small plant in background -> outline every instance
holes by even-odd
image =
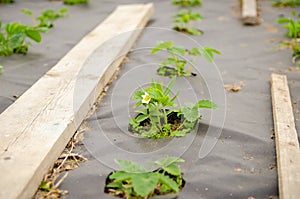
[[[69,5],[82,4],[86,4],[90,1],[88,0],[64,0],[63,3]]]
[[[300,45],[299,41],[300,35],[300,14],[298,14],[294,11],[291,12],[293,18],[287,17],[281,17],[277,19],[277,22],[280,24],[284,24],[284,26],[283,27],[287,29],[287,31],[286,35],[293,39],[290,41],[285,41],[281,43],[281,45],[290,46],[293,51],[293,61],[298,63],[297,64],[297,65],[300,69],[300,61],[295,61],[300,58]]]
[[[272,2],[272,6],[277,7],[285,7],[289,6],[291,7],[295,7],[300,5],[300,0],[276,0]]]
[[[135,111],[138,115],[132,118],[131,119],[128,130],[133,133],[139,134],[144,137],[153,138],[160,138],[172,136],[184,136],[193,130],[197,122],[201,117],[198,111],[199,108],[217,108],[216,104],[209,100],[199,100],[196,104],[187,103],[182,107],[175,109],[177,105],[175,101],[180,92],[171,97],[171,90],[175,82],[175,77],[173,77],[166,87],[161,83],[153,80],[149,87],[138,89],[133,95],[133,99],[137,100],[137,103],[135,105],[136,108],[142,106],[142,107]]]
[[[1,65],[0,65],[0,72],[1,74],[3,70],[3,66]]]
[[[54,24],[54,21],[58,18],[64,17],[67,15],[68,9],[69,8],[63,7],[57,11],[50,9],[45,10],[41,12],[41,13],[38,17],[34,17],[33,13],[31,10],[27,9],[22,9],[22,12],[32,17],[33,23],[35,27],[41,27],[52,28]],[[39,24],[38,22],[39,20]]]
[[[14,0],[0,0],[0,4],[3,3],[3,4],[8,3],[14,3]]]
[[[190,49],[187,49],[181,46],[174,46],[173,41],[159,41],[157,45],[152,48],[151,53],[152,54],[162,50],[166,50],[167,52],[171,54],[171,56],[164,59],[160,65],[160,66],[157,71],[159,75],[166,76],[187,76],[196,75],[192,73],[191,74],[191,70],[193,66],[193,65],[200,56],[203,55],[206,60],[210,62],[212,62],[214,58],[213,53],[217,54],[221,53],[217,50],[213,48],[206,46],[201,49],[194,47]],[[192,60],[190,61],[185,60],[184,57],[186,55],[192,57]]]
[[[171,2],[175,5],[186,6],[201,6],[202,4],[202,0],[174,0]]]
[[[10,55],[14,53],[19,54],[25,54],[27,53],[30,42],[26,41],[26,37],[36,42],[40,42],[42,38],[40,33],[48,31],[48,28],[34,27],[27,25],[21,24],[16,22],[12,22],[4,25],[4,28],[2,28],[2,24],[0,20],[0,56],[6,56]]]
[[[165,157],[154,162],[159,168],[154,171],[150,171],[146,169],[137,163],[126,160],[114,160],[120,166],[121,170],[115,171],[109,175],[106,181],[105,192],[123,198],[129,198],[144,199],[153,197],[159,195],[163,195],[171,193],[178,193],[184,186],[184,180],[183,180],[180,168],[177,164],[178,163],[184,162],[184,160],[176,157]]]
[[[193,23],[196,21],[202,21],[203,18],[199,12],[194,12],[191,10],[179,10],[176,15],[172,16],[176,19],[172,22],[174,23],[173,29],[177,31],[187,33],[193,35],[201,35],[202,33],[203,32],[193,27]]]

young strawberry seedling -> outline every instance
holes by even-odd
[[[173,157],[165,157],[154,162],[155,165],[159,167],[156,171],[150,171],[146,169],[137,163],[126,160],[114,160],[121,168],[121,170],[112,172],[108,177],[106,181],[105,192],[122,198],[128,198],[142,199],[154,197],[158,195],[163,195],[171,193],[178,193],[184,186],[184,180],[183,180],[180,168],[177,164],[178,163],[184,162],[184,160],[179,158]]]
[[[14,0],[0,0],[0,4],[3,3],[3,4],[10,3],[14,3]]]
[[[272,2],[272,6],[277,7],[285,7],[289,6],[291,7],[295,7],[300,5],[300,0],[276,0]]]
[[[293,18],[287,17],[282,17],[278,18],[277,22],[280,24],[284,24],[284,26],[283,27],[287,29],[287,31],[286,35],[293,39],[290,41],[285,41],[280,44],[283,45],[291,47],[293,51],[293,61],[296,62],[297,65],[300,69],[300,61],[295,61],[300,58],[300,45],[299,41],[300,35],[300,14],[298,14],[294,11],[292,11],[291,15],[292,13]]]
[[[52,28],[54,24],[54,21],[58,18],[64,17],[67,15],[68,9],[69,8],[63,7],[57,11],[50,9],[45,10],[41,12],[41,13],[38,17],[34,17],[33,13],[31,10],[27,9],[22,9],[22,12],[32,17],[33,23],[35,27],[41,27]],[[39,24],[38,22],[39,20]]]
[[[171,2],[175,5],[186,6],[201,6],[202,4],[202,0],[174,0]]]
[[[43,32],[47,32],[49,28],[39,27],[34,27],[27,25],[21,24],[16,22],[12,22],[4,25],[4,28],[2,28],[2,24],[0,20],[0,56],[6,56],[10,55],[14,53],[19,54],[25,54],[27,53],[30,42],[26,41],[26,37],[36,42],[40,42],[42,38],[40,33]]]
[[[209,100],[200,100],[194,104],[190,103],[187,103],[182,107],[176,109],[177,105],[175,101],[180,92],[171,97],[171,90],[175,82],[175,77],[173,77],[166,87],[161,83],[153,80],[150,86],[145,88],[141,88],[133,94],[133,99],[138,100],[135,106],[136,108],[142,106],[142,107],[135,111],[138,115],[132,118],[131,119],[128,130],[133,133],[140,135],[144,137],[153,138],[159,138],[177,136],[185,136],[185,134],[191,132],[194,128],[197,122],[201,117],[197,109],[204,108],[217,108],[216,104]]]
[[[84,4],[86,4],[90,1],[88,0],[64,0],[63,3],[69,5]]]
[[[203,33],[202,31],[197,29],[193,27],[193,23],[196,21],[202,21],[203,18],[199,12],[194,12],[191,10],[179,10],[176,15],[172,16],[176,19],[172,22],[174,23],[173,29],[177,31],[187,33],[193,35],[202,35]]]
[[[206,46],[201,49],[194,47],[191,49],[187,49],[181,46],[175,46],[173,45],[173,41],[159,41],[157,45],[151,49],[151,54],[153,54],[159,51],[166,50],[169,54],[170,52],[171,56],[164,59],[160,65],[160,66],[157,71],[159,75],[166,76],[191,76],[196,74],[191,73],[191,70],[194,64],[198,58],[202,55],[203,55],[206,60],[210,62],[212,62],[214,58],[212,53],[219,54],[221,53],[217,50],[213,48]],[[190,61],[186,61],[188,60],[184,59],[187,54],[189,56],[187,57],[192,57]]]

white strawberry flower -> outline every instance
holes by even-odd
[[[145,92],[143,96],[142,94],[142,99],[143,97],[142,102],[143,103],[148,104],[149,103],[151,99],[150,95],[146,92]]]

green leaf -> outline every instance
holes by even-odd
[[[281,24],[282,23],[288,23],[292,20],[289,18],[282,17],[277,19],[277,23]]]
[[[158,179],[160,183],[164,184],[169,187],[174,191],[177,193],[178,191],[179,193],[179,187],[177,183],[168,176],[164,175],[160,173],[158,173],[159,179]]]
[[[197,56],[201,55],[201,52],[199,48],[195,47],[192,48],[192,49],[187,52],[191,55]]]
[[[134,191],[140,196],[144,197],[151,193],[155,188],[157,186],[159,175],[158,177],[157,173],[140,173],[132,176],[132,183]]]
[[[18,32],[20,33],[16,33],[11,36],[8,41],[8,43],[9,47],[13,49],[21,46],[26,37],[26,34],[23,32]]]
[[[131,179],[132,173],[128,173],[124,171],[116,171],[112,173],[109,177],[109,179],[114,179],[118,181],[122,181]]]
[[[160,159],[155,161],[154,163],[159,166],[162,167],[166,167],[171,164],[175,163],[184,162],[184,160],[178,157],[173,157],[168,156],[164,157]]]
[[[149,118],[149,115],[139,115],[136,119],[136,121],[140,123],[141,122]]]
[[[166,95],[168,95],[171,91],[171,90],[174,85],[176,78],[177,77],[173,77],[168,84],[165,89],[163,94]]]
[[[172,48],[173,44],[173,41],[159,41],[157,45],[151,50],[151,54],[157,53],[156,52],[161,50],[163,49],[167,49]]]
[[[198,108],[211,108],[215,109],[218,108],[217,104],[216,104],[213,102],[209,100],[199,100],[197,103]]]
[[[26,14],[28,15],[32,15],[33,14],[31,10],[27,9],[22,9],[21,11]]]
[[[0,74],[3,70],[3,67],[4,66],[0,65]]]
[[[123,170],[127,172],[135,173],[136,172],[147,172],[147,170],[145,168],[138,164],[131,161],[125,160],[115,160],[115,161],[121,168]]]
[[[29,29],[25,31],[26,35],[31,39],[37,42],[40,42],[42,38],[41,37],[41,33],[40,35],[39,31],[33,29]]]
[[[207,61],[212,62],[214,59],[213,53],[217,54],[221,54],[219,51],[213,48],[206,46],[204,46],[201,51],[202,51],[203,56],[204,56]]]
[[[106,187],[113,188],[121,189],[123,186],[122,182],[118,181],[114,181],[106,185]]]
[[[181,174],[180,168],[176,165],[175,164],[171,164],[165,167],[163,167],[164,170],[170,174],[176,176],[180,176]]]
[[[36,30],[43,33],[47,33],[49,30],[49,28],[47,27],[38,27],[34,29]]]
[[[200,116],[199,116],[197,104],[196,105],[192,104],[187,104],[182,108],[182,112],[186,120],[190,122],[193,122],[199,119]]]
[[[142,94],[143,96],[145,92],[143,90],[140,90],[136,91],[133,95],[133,99],[142,100],[143,99]]]
[[[148,113],[148,109],[138,109],[140,110],[136,110],[135,112],[140,113],[144,115],[147,115]]]
[[[184,56],[186,51],[186,49],[185,48],[180,46],[175,46],[177,47],[168,48],[168,51],[172,54],[179,55],[180,56]]]
[[[42,181],[39,187],[40,190],[47,191],[51,191],[52,187],[53,187],[53,183],[52,182]]]

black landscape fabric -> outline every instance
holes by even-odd
[[[205,33],[201,36],[190,36],[172,31],[172,16],[179,8],[166,1],[155,0],[154,5],[155,11],[147,27],[138,40],[120,69],[118,76],[112,83],[93,115],[86,119],[87,129],[81,146],[76,149],[88,159],[78,169],[72,170],[60,187],[69,191],[67,198],[115,198],[104,193],[105,180],[108,174],[118,168],[113,159],[128,159],[149,167],[149,162],[165,155],[179,156],[186,161],[180,164],[186,184],[182,191],[175,196],[166,196],[162,198],[249,198],[278,198],[278,192],[275,144],[273,138],[273,125],[269,75],[274,72],[287,75],[294,109],[296,126],[299,133],[300,85],[300,72],[296,70],[291,71],[291,51],[287,49],[279,50],[273,48],[285,39],[285,30],[275,21],[280,14],[289,15],[291,8],[280,9],[271,7],[271,1],[259,1],[261,22],[259,26],[242,26],[239,1],[225,0],[203,1],[203,6],[192,9],[200,12],[203,16],[203,21],[194,25]],[[158,40],[173,40],[174,44],[188,47],[197,46],[212,46],[223,54],[215,56],[215,63],[208,63],[201,57],[191,70],[198,76],[177,78],[173,92],[180,91],[177,103],[195,102],[200,99],[211,99],[219,105],[219,110],[201,110],[203,117],[199,122],[195,131],[182,138],[172,138],[156,140],[150,140],[131,135],[127,129],[130,116],[134,116],[133,109],[134,102],[131,97],[132,93],[141,86],[145,86],[150,83],[152,78],[166,83],[171,79],[156,75],[156,70],[166,53],[150,55],[150,50]],[[32,43],[26,56],[16,55],[0,58],[0,64],[5,67],[0,77],[0,113],[4,110],[55,64],[83,37],[108,16],[117,5],[131,3],[145,3],[150,1],[133,1],[91,0],[88,5],[69,6],[69,16],[55,21],[54,28],[44,35],[41,44]],[[45,8],[58,9],[63,6],[61,2],[24,0],[10,5],[0,5],[0,18],[3,24],[12,21],[31,23],[30,18],[20,12],[23,7],[38,13]],[[240,92],[229,92],[224,90],[223,85],[239,83],[241,87]],[[86,63],[92,62],[97,52]]]

